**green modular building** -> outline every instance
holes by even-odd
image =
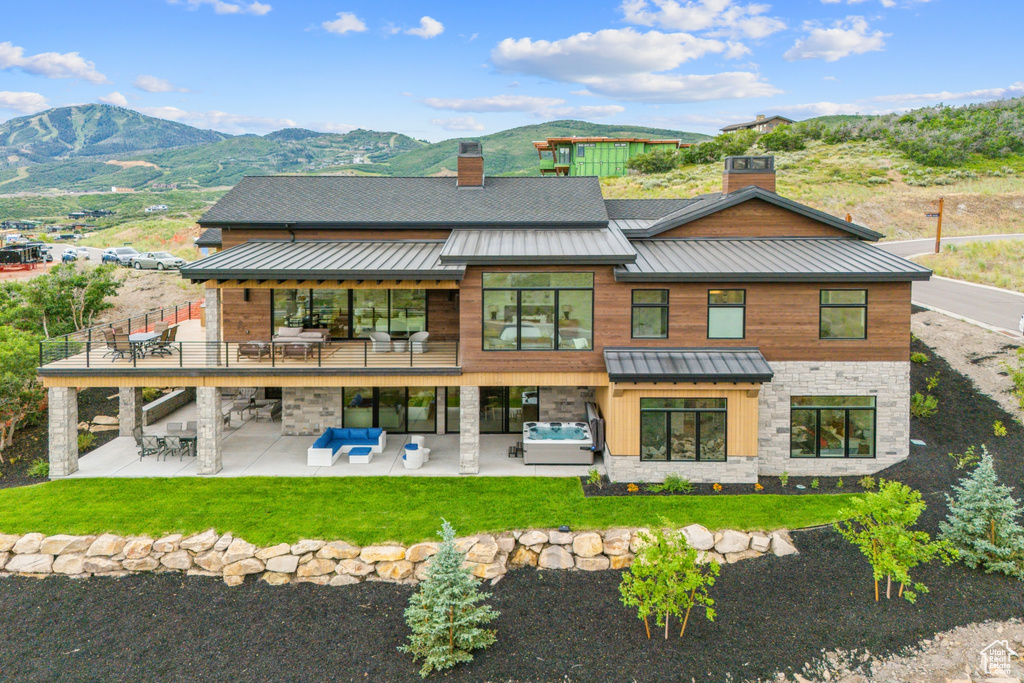
[[[540,171],[542,175],[589,176],[607,177],[627,175],[626,161],[632,157],[657,150],[673,152],[681,147],[690,146],[676,139],[608,138],[602,137],[565,137],[533,142],[540,159]]]

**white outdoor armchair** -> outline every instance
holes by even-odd
[[[376,353],[379,352],[390,352],[392,349],[391,338],[388,333],[380,332],[371,332],[369,337],[372,342],[372,351]]]
[[[424,331],[423,331],[412,334],[409,339],[413,353],[426,353],[428,350],[428,346],[427,341],[430,333]]]

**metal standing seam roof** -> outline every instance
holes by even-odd
[[[440,254],[440,262],[445,263],[486,264],[498,263],[537,264],[622,264],[634,262],[636,253],[628,239],[616,228],[610,226],[599,230],[553,230],[531,229],[506,230],[496,229],[475,230],[459,229],[453,230]]]
[[[861,241],[842,238],[747,238],[743,239],[701,238],[634,240],[631,245],[638,251],[636,261],[615,270],[615,278],[620,281],[698,281],[715,282],[770,281],[818,281],[841,282],[928,280],[931,274],[929,269]]]
[[[407,227],[478,227],[495,226],[596,228],[606,226],[608,218],[597,177],[487,177],[483,187],[457,187],[454,177],[279,176],[249,176],[244,178],[201,217],[200,224],[207,228],[228,225],[266,226],[299,225],[394,228]]]
[[[708,348],[604,348],[604,358],[610,381],[618,382],[770,382],[773,376],[773,370],[758,349],[742,347]]]
[[[865,240],[877,241],[884,235],[866,227],[844,220],[756,186],[749,186],[727,194],[719,193],[705,195],[676,211],[663,217],[644,231],[643,237],[653,237],[661,233],[752,199],[760,199],[779,207],[812,219]]]
[[[609,221],[609,225],[618,229],[626,233],[639,232],[644,230],[656,221],[651,220],[635,219],[614,219]]]
[[[443,240],[396,240],[378,241],[356,240],[303,240],[297,241],[253,240],[217,253],[181,268],[182,277],[196,281],[216,279],[297,279],[301,280],[322,279],[339,280],[362,279],[406,279],[461,280],[464,274],[465,266],[440,264],[438,256],[444,244]]]
[[[691,198],[649,199],[606,199],[605,204],[609,220],[625,219],[658,220],[699,200],[701,196]]]

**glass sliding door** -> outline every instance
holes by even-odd
[[[396,289],[390,291],[390,333],[392,337],[407,338],[412,334],[426,330],[426,290]]]
[[[272,289],[271,304],[272,335],[281,327],[299,327],[329,329],[333,340],[366,338],[374,331],[386,332],[397,338],[403,339],[417,332],[428,331],[427,310],[427,290],[419,289],[371,290],[323,289],[306,288],[302,289]]]
[[[378,395],[377,408],[378,412],[377,421],[377,426],[388,432],[407,432],[406,418],[407,410],[407,402],[406,387],[393,388],[388,387],[377,389]]]
[[[445,424],[447,433],[460,433],[461,429],[460,392],[460,387],[447,387],[446,392],[446,420]]]
[[[537,421],[539,413],[538,406],[538,394],[537,387],[508,387],[508,410],[507,431],[513,433],[522,431],[524,422]]]
[[[505,391],[505,387],[480,387],[480,419],[479,432],[484,433],[504,433]]]
[[[420,432],[431,433],[437,431],[436,414],[436,389],[432,387],[409,387],[407,405],[407,427],[409,432]]]
[[[345,289],[312,289],[313,304],[312,309],[318,321],[318,327],[330,330],[332,339],[347,339],[349,335],[349,290]]]
[[[374,389],[367,387],[346,387],[343,391],[343,416],[344,426],[348,428],[369,428],[374,426]]]
[[[388,332],[388,290],[353,290],[352,302],[352,338],[367,338],[371,332],[379,331]]]

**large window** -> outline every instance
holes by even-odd
[[[343,426],[347,428],[360,428],[379,427],[389,432],[401,433],[410,432],[436,432],[436,387],[346,387],[343,391]]]
[[[272,324],[274,332],[279,327],[329,328],[332,339],[366,338],[373,331],[389,332],[393,337],[403,338],[427,328],[426,289],[397,289],[393,290],[373,289],[274,289],[272,297]]]
[[[743,339],[745,335],[745,290],[709,290],[708,297],[708,339]]]
[[[867,297],[867,290],[820,290],[820,339],[866,339]]]
[[[651,398],[640,400],[641,420],[641,460],[656,460],[705,461],[720,462],[726,460],[726,398]]]
[[[876,441],[875,436],[876,414],[874,397],[825,396],[791,397],[791,458],[871,458],[875,457]]]
[[[483,349],[488,350],[589,350],[593,348],[593,273],[553,273],[483,273]]]
[[[669,305],[669,290],[636,289],[632,291],[632,338],[645,339],[663,339],[668,337]]]

